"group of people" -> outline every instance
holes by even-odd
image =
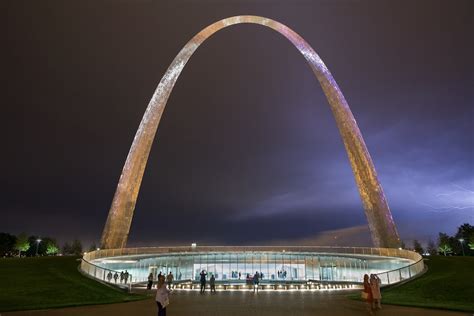
[[[200,292],[202,295],[205,291],[206,285],[206,278],[207,274],[205,270],[201,270],[203,271],[200,274]],[[215,282],[216,279],[215,278],[214,274],[211,273],[211,276],[209,281],[211,294],[212,293],[216,293]]]
[[[373,274],[369,275],[365,273],[363,285],[364,287],[361,296],[367,303],[370,315],[377,309],[381,309],[381,290],[380,292],[381,280],[377,275]],[[166,308],[169,303],[169,296],[171,292],[173,279],[173,275],[170,271],[166,277],[160,272],[157,278],[157,285],[156,300],[158,308],[158,316],[166,316]],[[252,279],[248,274],[247,278],[252,280],[254,287],[254,292],[258,290],[258,286],[263,274],[256,271]],[[200,293],[204,293],[205,291],[207,279],[207,272],[203,269],[200,274],[200,285],[201,283]],[[210,283],[211,294],[216,292],[215,283],[215,277],[211,272]],[[151,290],[153,283],[153,273],[149,274],[147,288]],[[128,276],[128,272],[121,273],[121,281],[123,273],[123,279],[127,282]]]
[[[278,278],[282,278],[286,279],[287,273],[288,272],[284,270],[282,271],[277,271],[277,274]]]
[[[171,271],[169,273],[166,277],[163,275],[161,271],[160,272],[157,277],[158,283],[160,279],[162,276],[165,280],[170,290],[172,289],[174,277]],[[153,273],[150,273],[148,277],[147,289],[150,290],[152,289],[154,278],[155,280]]]
[[[120,283],[124,283],[127,284],[129,278],[129,274],[127,270],[124,271],[126,272],[121,271],[120,276]],[[109,271],[107,275],[107,279],[110,283],[113,277],[115,283],[117,283],[117,281],[119,277],[118,273],[116,271],[113,275],[111,271]]]
[[[369,309],[370,313],[377,309],[381,309],[381,298],[382,298],[380,289],[381,281],[379,277],[375,274],[370,275],[366,274],[364,276],[364,280],[363,284],[364,288],[361,297],[367,302]]]

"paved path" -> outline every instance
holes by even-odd
[[[208,316],[221,315],[227,316],[244,315],[292,315],[296,316],[305,315],[331,316],[348,315],[369,315],[364,303],[347,299],[344,294],[328,293],[286,292],[263,292],[256,294],[245,292],[219,292],[215,294],[206,293],[202,295],[197,292],[174,292],[171,298],[171,303],[167,309],[167,316],[204,315]],[[50,310],[5,313],[1,316],[24,316],[28,315],[39,316],[45,315],[58,316],[81,316],[88,315],[93,316],[140,315],[149,316],[156,315],[156,306],[153,299],[143,301],[115,304],[76,307]],[[376,316],[398,316],[403,315],[412,316],[450,316],[473,315],[469,313],[463,313],[426,309],[385,305],[382,310],[376,312]]]

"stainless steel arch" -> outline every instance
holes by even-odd
[[[276,21],[263,17],[246,15],[226,18],[208,26],[192,38],[177,55],[165,73],[152,97],[137,131],[126,161],[114,196],[102,236],[101,248],[121,248],[125,247],[141,182],[151,147],[163,112],[169,96],[183,68],[197,48],[208,38],[216,32],[226,27],[237,24],[248,23],[257,24],[268,27],[278,32],[288,39],[299,51],[307,61],[318,80],[326,96],[334,116],[345,146],[364,207],[373,241],[376,247],[399,248],[400,242],[397,230],[380,184],[372,161],[357,124],[343,95],[328,69],[320,58],[308,43],[290,28]]]

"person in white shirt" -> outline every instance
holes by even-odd
[[[165,282],[165,278],[162,274],[158,279],[156,298],[155,299],[157,303],[158,309],[158,316],[166,316],[166,308],[168,304],[169,306],[169,298],[170,290],[166,288]]]

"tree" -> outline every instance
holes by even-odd
[[[462,254],[462,250],[460,242],[454,237],[448,235],[444,233],[439,233],[439,241],[438,243],[439,247],[444,247],[442,248],[448,249],[444,246],[449,246],[450,252],[456,255],[458,255]]]
[[[468,248],[469,246],[470,250],[474,250],[474,233],[472,233],[469,237]]]
[[[413,245],[414,251],[420,254],[423,254],[424,252],[424,250],[419,241],[415,239],[413,242]]]
[[[474,255],[474,252],[470,244],[474,244],[474,226],[471,225],[467,223],[464,223],[464,224],[458,227],[458,230],[455,236],[454,236],[457,241],[464,249],[465,254],[468,255]],[[461,248],[461,254],[463,251],[462,250]]]
[[[13,255],[13,252],[15,248],[16,238],[15,236],[8,233],[0,233],[0,257],[11,256]]]
[[[454,237],[459,240],[460,239],[469,240],[472,235],[473,233],[474,235],[474,226],[471,225],[467,223],[465,223],[457,228],[459,229]]]
[[[83,252],[82,247],[82,246],[81,242],[77,239],[75,239],[72,243],[71,247],[72,253],[73,254],[77,256],[81,256]]]
[[[21,233],[21,234],[17,236],[17,239],[14,247],[18,252],[19,256],[21,256],[22,252],[25,252],[29,250],[30,246],[27,235],[25,233]]]
[[[63,245],[62,252],[65,255],[71,255],[73,254],[71,245],[67,242]]]
[[[89,248],[89,250],[87,251],[91,252],[97,250],[96,244],[94,242]]]
[[[438,247],[439,252],[443,254],[445,257],[448,254],[452,252],[452,248],[448,245],[450,244],[440,244],[439,249]]]
[[[45,241],[46,247],[46,254],[49,255],[55,255],[59,252],[59,248],[55,240],[54,239],[50,239]]]
[[[28,241],[30,246],[27,252],[26,253],[27,256],[34,256],[39,255],[37,256],[42,256],[46,254],[46,248],[47,250],[46,243],[51,239],[47,237],[43,238],[40,238],[40,236],[33,235],[28,237]]]
[[[438,249],[437,249],[435,244],[431,238],[428,242],[427,249],[426,249],[429,254],[432,255],[437,255],[438,253]]]

